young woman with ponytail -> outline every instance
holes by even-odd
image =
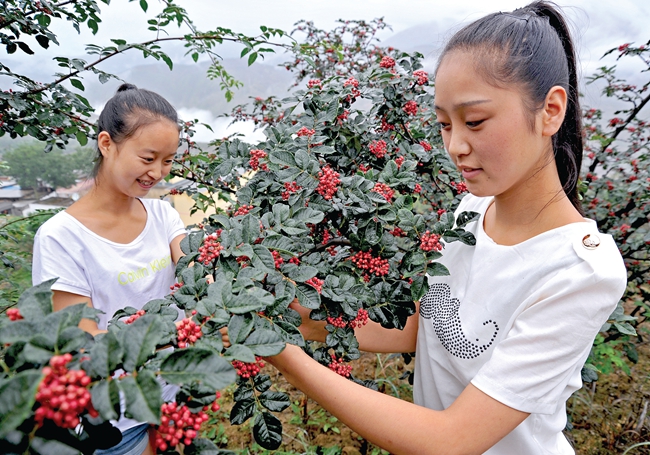
[[[575,53],[565,20],[555,4],[536,2],[510,13],[493,13],[467,26],[453,36],[440,57],[435,79],[435,108],[446,149],[463,176],[470,192],[457,210],[478,212],[480,217],[468,226],[478,240],[474,248],[457,242],[446,245],[441,261],[450,271],[450,277],[429,277],[429,290],[403,332],[385,330],[375,323],[356,330],[361,349],[377,352],[416,352],[414,404],[373,391],[346,379],[311,359],[299,348],[289,344],[282,354],[269,359],[292,383],[365,438],[394,454],[474,454],[509,455],[574,454],[574,450],[562,432],[566,424],[566,401],[581,385],[581,371],[597,332],[614,309],[626,286],[626,270],[612,237],[598,232],[595,222],[583,218],[576,187],[581,164],[582,142]],[[322,322],[311,321],[302,309],[304,338],[323,341],[327,333]]]

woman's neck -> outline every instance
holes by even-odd
[[[503,245],[515,245],[550,230],[572,223],[585,221],[583,217],[573,205],[564,191],[558,179],[552,178],[545,180],[541,179],[527,182],[526,187],[506,194],[497,195],[485,214],[484,225],[485,232],[497,243]]]

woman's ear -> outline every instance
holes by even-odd
[[[553,136],[560,129],[565,117],[567,105],[567,94],[565,89],[559,86],[553,86],[549,91],[546,97],[542,117],[542,136]]]
[[[109,150],[113,142],[108,132],[103,131],[99,133],[97,139],[97,143],[98,149],[102,156],[105,157]]]

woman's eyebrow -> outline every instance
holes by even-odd
[[[481,99],[477,100],[474,100],[463,102],[456,104],[452,107],[456,110],[460,108],[463,108],[480,104],[491,102],[491,100],[489,99]],[[439,106],[434,104],[434,109],[437,110],[445,111],[445,109]]]

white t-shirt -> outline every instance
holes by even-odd
[[[128,244],[120,244],[101,237],[87,228],[75,218],[64,211],[58,213],[41,226],[35,237],[33,257],[32,278],[34,286],[52,278],[59,277],[51,289],[90,297],[94,308],[105,312],[99,316],[98,328],[105,330],[109,321],[117,310],[129,306],[139,309],[151,300],[161,298],[170,293],[170,287],[175,281],[175,266],[171,258],[170,243],[175,237],[187,233],[178,213],[168,202],[155,199],[139,199],[148,213],[145,227],[138,237]],[[122,417],[118,422],[111,421],[121,432],[140,424],[140,422]],[[172,400],[179,387],[171,385],[163,385],[163,400]],[[126,407],[121,396],[121,407]]]
[[[113,242],[94,233],[73,217],[64,211],[57,214],[41,226],[35,237],[33,260],[32,280],[34,285],[59,276],[52,289],[90,297],[94,308],[103,311],[98,324],[99,329],[106,329],[108,322],[116,311],[130,305],[138,310],[149,301],[169,294],[171,285],[175,282],[175,267],[171,257],[170,243],[175,237],[187,233],[178,213],[168,202],[154,199],[140,199],[147,212],[147,219],[144,229],[137,238],[127,244]]]
[[[458,242],[447,244],[440,262],[449,268],[450,276],[429,277],[429,292],[421,299],[414,387],[414,402],[435,410],[446,410],[470,382],[491,397],[508,406],[532,414],[486,453],[492,455],[575,454],[562,432],[566,424],[566,401],[582,384],[580,373],[596,335],[613,310],[625,290],[627,275],[621,256],[611,236],[598,233],[595,222],[587,220],[553,229],[514,246],[497,245],[483,230],[484,215],[492,199],[467,195],[456,211],[477,211],[481,217],[465,227],[476,236],[476,246],[468,246]],[[585,246],[591,239],[601,243],[591,250]]]

